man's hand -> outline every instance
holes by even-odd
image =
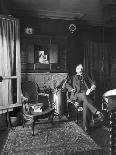
[[[71,89],[71,93],[73,91],[75,91],[75,89]]]
[[[89,89],[86,91],[86,95],[89,95],[91,91],[91,89]]]
[[[75,107],[77,108],[79,105],[79,103],[78,102],[74,102]]]
[[[94,86],[93,84],[90,89],[91,89],[91,91],[95,90],[96,88],[95,84]]]
[[[89,95],[94,89],[95,91],[96,86],[94,85],[92,85],[91,88],[86,91],[86,95]]]

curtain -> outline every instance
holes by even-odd
[[[96,89],[96,96],[98,100],[101,99],[102,95],[108,90],[109,90],[111,82],[111,62],[112,48],[111,44],[105,43],[99,43],[91,41],[88,41],[85,46],[84,53],[84,66],[85,72],[91,76],[91,77],[96,83],[97,88]]]
[[[10,19],[0,17],[0,76],[3,76],[4,80],[0,83],[0,106],[6,106],[13,103],[12,83],[11,79],[5,77],[9,77],[13,76],[14,72],[14,67],[16,62],[15,55],[15,32],[16,22],[13,18],[12,20]]]

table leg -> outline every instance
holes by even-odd
[[[9,111],[7,109],[6,116],[6,122],[7,128],[10,128],[11,126],[9,116]]]

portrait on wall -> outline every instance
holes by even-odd
[[[49,64],[49,56],[48,49],[45,45],[44,47],[39,45],[35,45],[34,48],[34,62],[36,63],[45,64]]]
[[[47,58],[47,55],[43,52],[45,51],[38,51],[39,61],[38,59],[39,63],[45,64],[49,64],[49,62]]]

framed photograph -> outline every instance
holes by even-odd
[[[40,51],[38,52],[39,54],[39,63],[45,64],[49,64],[49,61],[47,59],[47,55],[44,54],[44,51]]]

